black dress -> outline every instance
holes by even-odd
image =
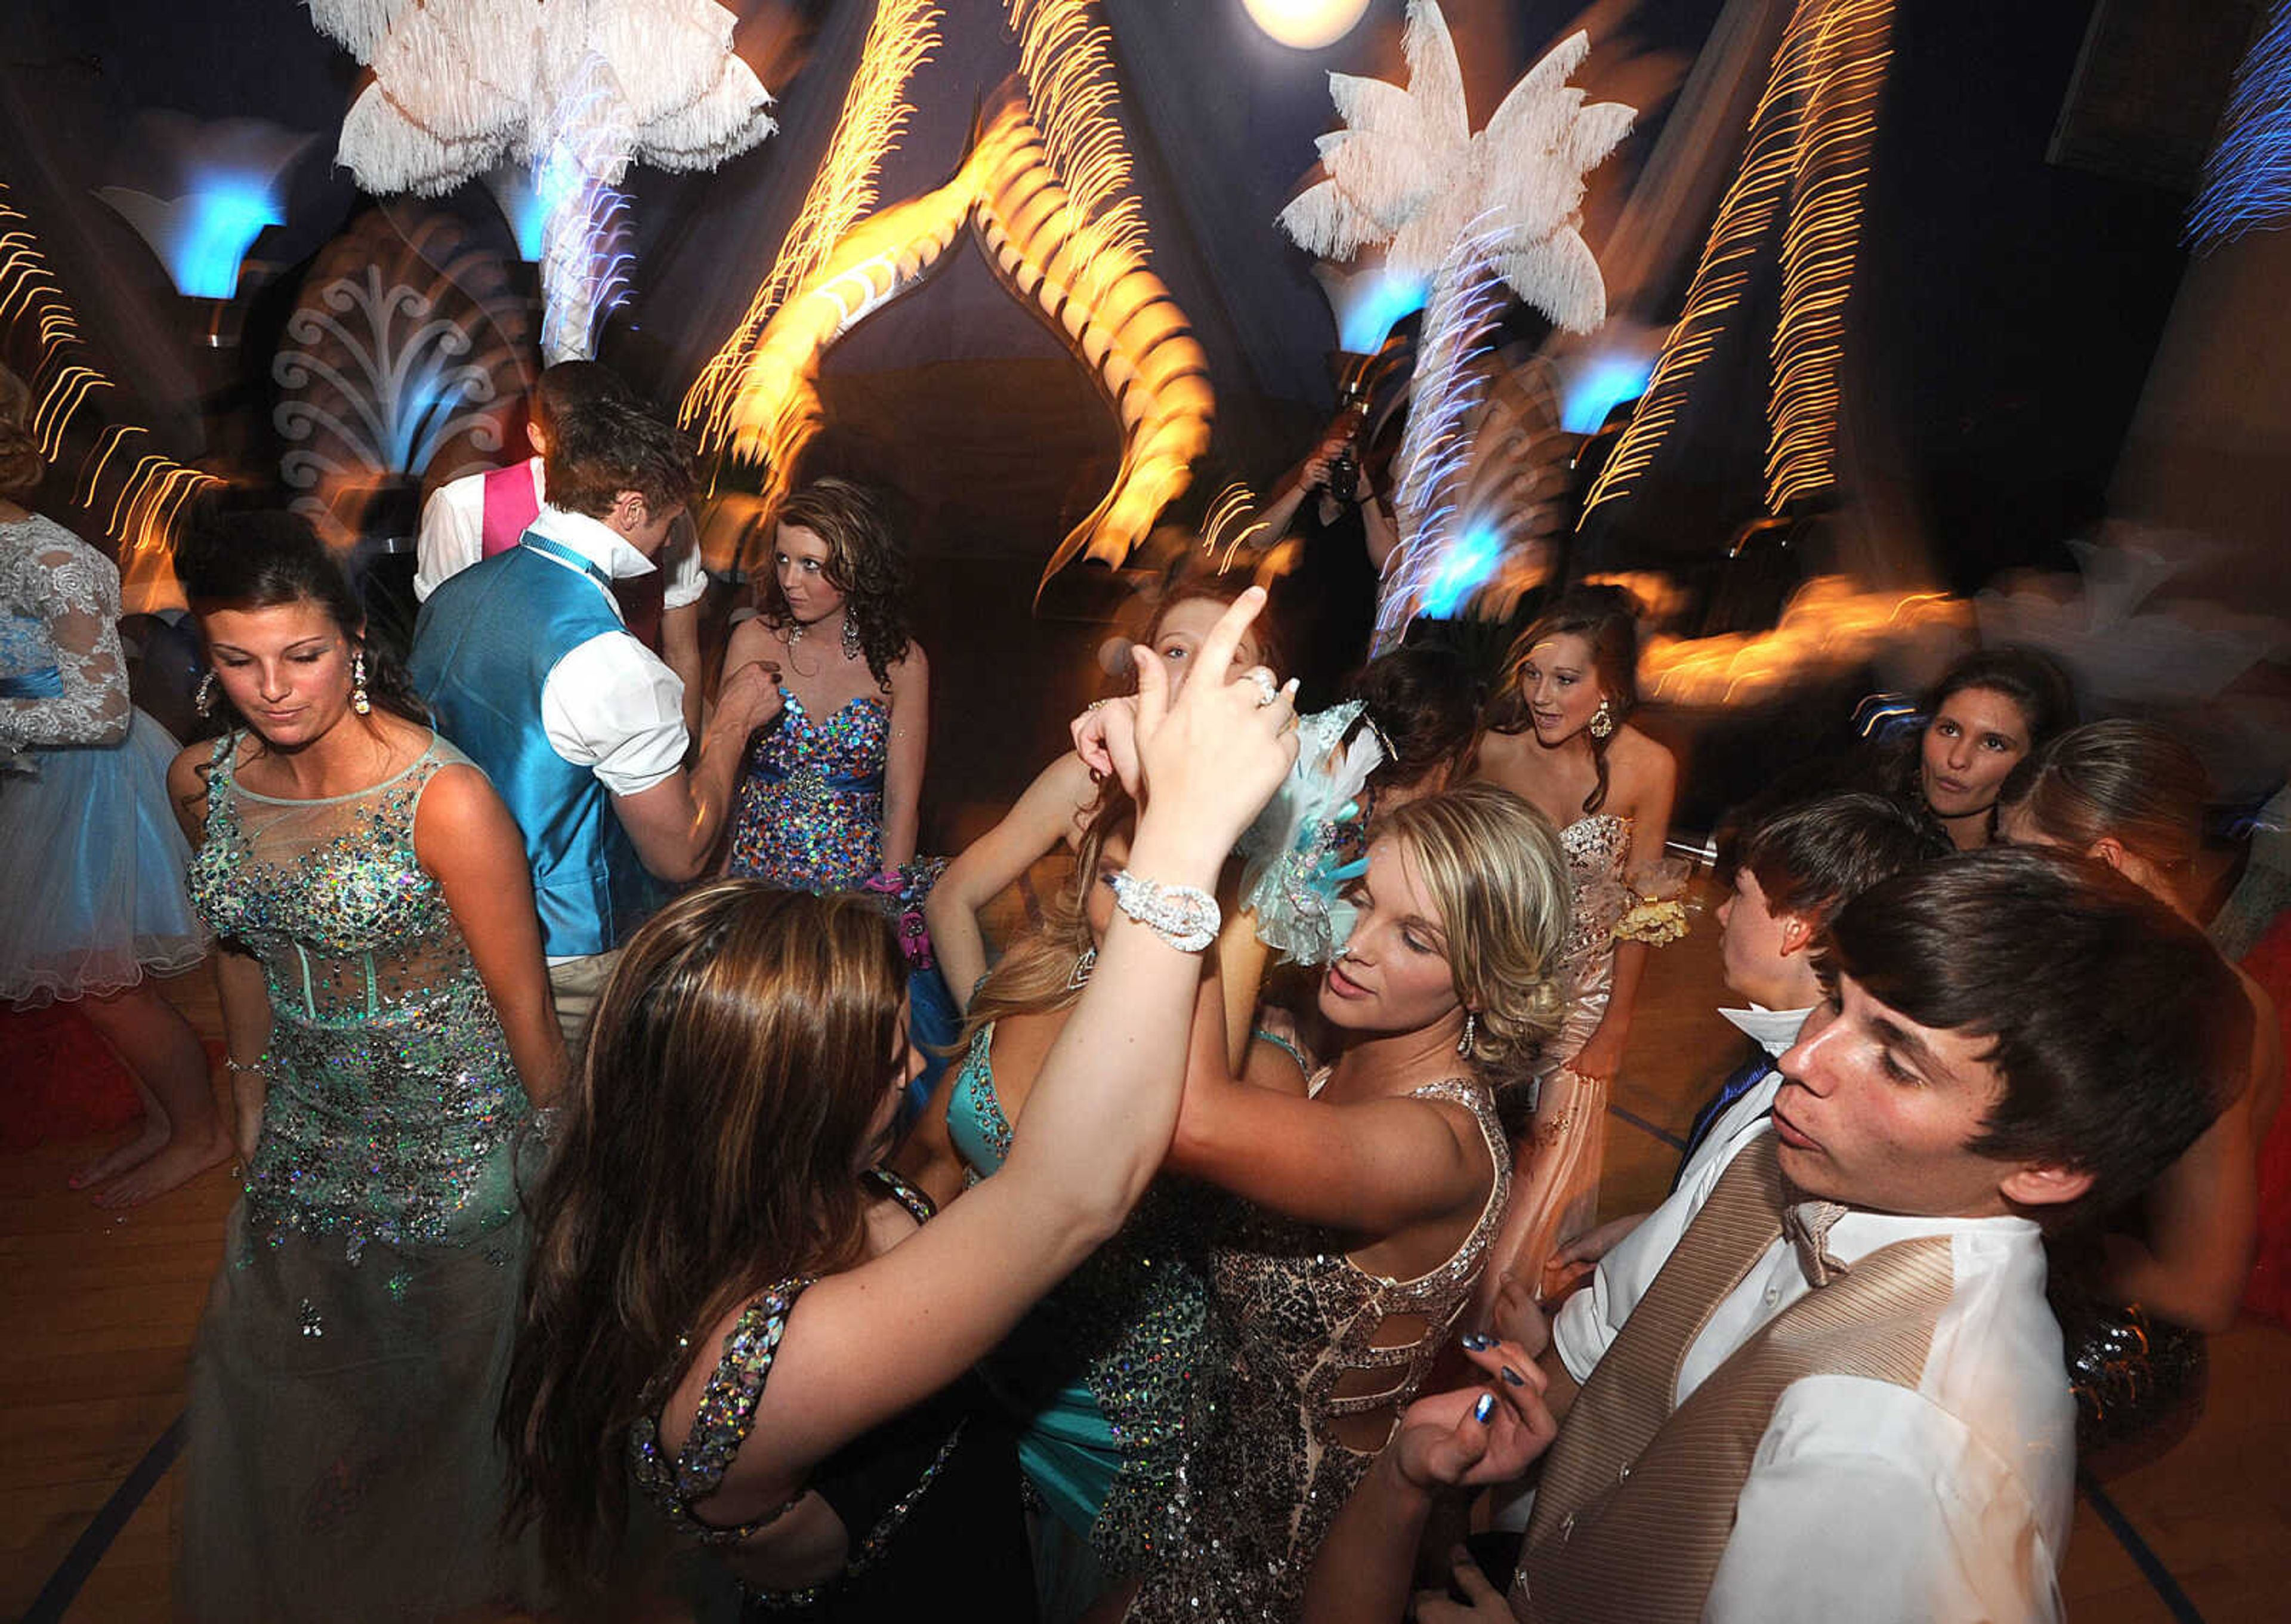
[[[1038,1616],[1024,1521],[1015,1438],[970,1375],[854,1439],[817,1466],[807,1484],[833,1509],[849,1534],[849,1553],[841,1575],[796,1593],[746,1590],[743,1618],[760,1620],[856,1621],[925,1617],[959,1596],[969,1616],[1027,1621]],[[750,1303],[728,1336],[682,1452],[671,1460],[659,1446],[655,1420],[641,1421],[631,1433],[631,1464],[638,1487],[681,1535],[704,1546],[726,1548],[742,1543],[787,1510],[787,1506],[735,1529],[706,1524],[690,1508],[712,1495],[747,1433],[793,1303],[811,1281],[799,1278],[779,1282]],[[921,1222],[934,1214],[928,1199],[886,1170],[870,1175]]]

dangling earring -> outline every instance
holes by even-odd
[[[1472,1056],[1475,1033],[1475,1012],[1467,1009],[1466,1020],[1457,1048],[1458,1054],[1467,1058]]]
[[[203,677],[195,691],[194,705],[197,714],[204,718],[213,715],[218,701],[218,681],[213,671],[209,671]]]
[[[1609,701],[1603,698],[1596,712],[1588,725],[1588,731],[1595,739],[1604,740],[1614,732],[1615,723]]]
[[[1065,984],[1065,991],[1077,991],[1087,985],[1092,975],[1097,956],[1097,949],[1093,946],[1083,951],[1078,957]]]
[[[354,653],[351,672],[353,683],[350,698],[351,707],[356,713],[361,716],[368,715],[372,707],[366,687],[366,666],[363,648]]]
[[[846,606],[840,637],[840,645],[843,656],[848,659],[858,659],[863,652],[859,631],[850,608]]]

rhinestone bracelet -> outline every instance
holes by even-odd
[[[1177,950],[1186,953],[1202,953],[1216,940],[1223,920],[1216,899],[1207,892],[1193,887],[1166,885],[1122,871],[1109,876],[1117,904],[1124,913],[1149,929]]]

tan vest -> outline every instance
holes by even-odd
[[[1698,1620],[1732,1526],[1738,1498],[1757,1444],[1784,1390],[1797,1380],[1821,1374],[1861,1376],[1914,1388],[1920,1380],[1936,1322],[1954,1287],[1949,1237],[1905,1240],[1876,1251],[1760,1327],[1674,1411],[1680,1367],[1710,1314],[1780,1237],[1786,1195],[1772,1134],[1763,1134],[1736,1155],[1581,1391],[1547,1460],[1510,1599],[1520,1620],[1627,1624]]]

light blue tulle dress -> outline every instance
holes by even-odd
[[[1153,1186],[1120,1232],[1043,1299],[983,1367],[989,1387],[1020,1424],[1019,1462],[1030,1483],[1062,1524],[1087,1540],[1104,1575],[1115,1577],[1147,1572],[1166,1550],[1186,1428],[1215,1415],[1213,1371],[1222,1363],[1203,1280],[1181,1253],[1183,1187],[1164,1181]],[[948,1133],[976,1180],[1000,1170],[1014,1136],[994,1089],[989,1027],[976,1034],[949,1097]]]
[[[190,851],[167,803],[165,777],[178,745],[162,724],[132,707],[118,631],[119,577],[111,561],[52,521],[35,515],[0,524],[0,1002],[24,1007],[124,990],[148,975],[171,976],[193,967],[205,953],[208,935],[187,902],[181,876]]]

